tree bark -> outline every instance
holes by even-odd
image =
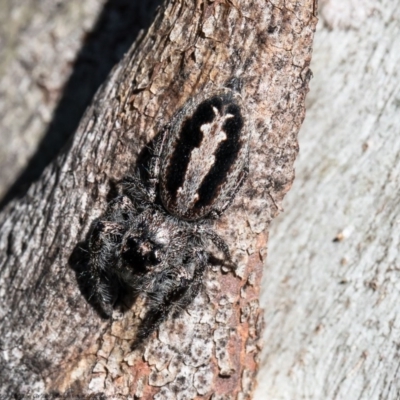
[[[145,399],[191,398],[248,399],[253,391],[262,321],[258,297],[269,223],[279,210],[281,202],[293,181],[293,163],[297,153],[297,134],[304,117],[304,101],[308,88],[311,47],[316,20],[313,2],[243,0],[232,2],[188,3],[169,1],[160,8],[149,31],[140,36],[97,93],[66,150],[50,165],[22,199],[11,202],[0,216],[1,273],[0,278],[1,396],[56,395],[79,395],[134,396]],[[204,289],[187,311],[174,320],[170,318],[146,343],[145,348],[132,351],[131,347],[141,310],[140,300],[124,313],[115,310],[112,320],[102,320],[85,299],[79,288],[81,274],[86,266],[83,249],[90,224],[103,212],[117,182],[132,169],[139,154],[189,97],[203,91],[222,87],[234,77],[243,81],[242,94],[252,126],[250,176],[229,210],[215,225],[217,232],[226,240],[239,267],[236,274],[222,274],[219,268],[209,268],[204,279]]]
[[[312,66],[314,76],[308,98],[307,117],[300,133],[300,154],[296,166],[296,180],[290,193],[284,201],[286,211],[274,223],[270,233],[268,264],[265,272],[261,303],[266,309],[265,344],[255,399],[400,399],[399,356],[398,346],[400,325],[399,306],[400,281],[399,268],[399,197],[400,165],[399,107],[400,15],[397,2],[335,1],[324,1],[320,8],[320,24],[316,34]]]
[[[38,180],[45,167],[54,159],[76,130],[84,112],[99,87],[104,81],[112,68],[130,47],[140,31],[147,28],[152,21],[154,10],[161,0],[147,0],[145,5],[139,0],[89,0],[85,1],[73,0],[67,2],[35,0],[24,2],[13,0],[0,0],[0,46],[2,50],[0,61],[0,119],[2,129],[0,139],[0,210],[15,197],[22,197],[33,181]]]
[[[104,1],[92,0],[79,4],[75,1],[60,3],[39,1],[21,2],[6,0],[0,0],[0,43],[2,55],[0,59],[0,112],[1,128],[0,167],[0,196],[2,200],[19,175],[23,173],[27,160],[34,156],[38,143],[48,137],[47,150],[42,145],[40,157],[36,157],[41,163],[55,152],[66,140],[67,133],[76,129],[79,118],[74,118],[73,113],[69,112],[69,118],[63,118],[62,124],[56,122],[52,114],[64,90],[66,97],[71,96],[71,91],[65,85],[71,73],[76,55],[85,37],[92,28]],[[87,85],[76,86],[71,90],[79,91],[79,96],[75,97],[75,110],[80,102],[87,103],[93,95],[87,89]],[[29,174],[38,177],[43,168],[35,168],[29,167]],[[87,59],[89,55],[87,49],[82,49]],[[85,70],[78,79],[84,81]],[[77,63],[82,63],[82,57],[77,56]],[[52,126],[57,125],[53,131],[49,126],[52,119]],[[69,104],[70,112],[73,105]]]

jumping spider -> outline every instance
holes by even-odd
[[[209,95],[203,94],[191,100],[176,114],[155,143],[149,170],[149,178],[146,182],[138,171],[121,182],[121,194],[110,203],[104,216],[94,222],[89,239],[90,269],[92,300],[110,317],[121,283],[136,295],[145,294],[147,311],[139,327],[136,341],[140,342],[155,330],[171,311],[178,312],[188,306],[200,290],[204,273],[211,255],[207,248],[211,242],[224,254],[225,264],[232,264],[229,248],[221,237],[212,230],[212,221],[219,217],[231,203],[247,175],[249,134],[240,95],[228,89],[223,89]]]

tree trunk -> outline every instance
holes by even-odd
[[[13,0],[0,0],[0,45],[2,56],[0,60],[0,119],[2,129],[0,139],[0,210],[12,199],[24,195],[32,182],[38,179],[46,166],[55,159],[61,149],[75,132],[82,116],[98,88],[104,81],[112,68],[129,48],[141,30],[147,28],[152,20],[155,8],[162,0],[147,0],[145,6],[141,0],[110,0],[105,4],[105,0],[71,0],[67,2],[35,0],[24,2]]]
[[[134,396],[145,399],[249,398],[253,390],[262,324],[258,297],[269,223],[279,210],[281,202],[293,181],[293,164],[298,151],[297,134],[304,117],[304,101],[308,88],[311,47],[316,20],[313,1],[268,3],[258,0],[188,4],[169,0],[159,10],[149,31],[140,36],[97,93],[66,150],[50,165],[22,199],[10,203],[0,216],[1,275],[0,280],[1,316],[1,396],[56,395],[79,395]],[[103,320],[86,301],[79,287],[86,262],[84,251],[88,230],[93,220],[104,212],[108,200],[113,197],[115,183],[132,170],[138,156],[185,101],[198,93],[223,87],[237,77],[243,84],[242,95],[252,127],[249,177],[233,204],[215,224],[215,230],[226,240],[239,267],[236,274],[222,274],[220,268],[209,268],[205,276],[203,289],[191,306],[176,319],[169,318],[145,344],[145,349],[130,350],[138,320],[142,315],[139,301],[123,314],[115,309],[112,320]]]
[[[314,75],[308,100],[307,117],[300,134],[300,153],[296,168],[295,184],[284,202],[286,211],[274,223],[270,233],[268,264],[264,276],[262,303],[266,310],[265,346],[260,367],[256,399],[400,399],[399,349],[400,316],[398,307],[400,288],[399,259],[399,208],[400,158],[399,113],[400,15],[398,3],[387,0],[380,2],[333,0],[322,3],[319,14],[321,18],[315,41],[312,68]]]

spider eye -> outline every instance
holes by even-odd
[[[160,251],[158,250],[154,250],[156,251],[152,251],[149,255],[149,260],[152,265],[157,265],[161,262],[161,258]]]

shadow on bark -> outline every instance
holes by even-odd
[[[100,85],[104,82],[113,66],[118,63],[125,53],[130,47],[142,29],[147,29],[151,23],[157,6],[161,4],[162,0],[109,0],[104,7],[92,32],[88,33],[81,50],[78,55],[70,77],[64,88],[63,94],[54,112],[53,118],[42,140],[39,144],[35,153],[29,161],[25,169],[9,189],[0,203],[0,211],[13,199],[23,197],[31,184],[39,178],[46,166],[52,162],[64,146],[68,149],[67,145],[77,128],[84,112]]]

